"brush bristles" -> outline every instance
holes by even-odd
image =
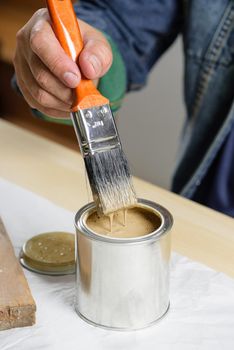
[[[118,147],[110,150],[95,153],[94,155],[86,156],[85,159],[86,168],[94,198],[100,212],[107,214],[121,209],[130,207],[135,205],[137,201],[136,196],[131,179],[131,176],[127,160],[123,152],[122,148]]]

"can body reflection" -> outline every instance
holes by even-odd
[[[130,238],[114,238],[100,235],[88,229],[85,223],[88,216],[96,209],[93,202],[80,209],[76,215],[75,221],[76,227],[76,296],[75,307],[77,312],[84,320],[97,326],[119,330],[134,330],[149,326],[165,315],[169,307],[169,273],[170,251],[170,233],[173,221],[171,215],[166,209],[155,203],[147,200],[139,199],[137,204],[143,208],[152,210],[159,216],[161,223],[157,230],[145,236]]]

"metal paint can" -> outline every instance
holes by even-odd
[[[153,324],[164,316],[169,308],[169,290],[170,236],[173,220],[167,209],[151,201],[138,199],[138,206],[155,213],[160,219],[160,226],[153,232],[145,236],[129,238],[115,238],[98,234],[90,230],[86,225],[86,218],[95,211],[94,203],[88,204],[79,210],[75,216],[76,236],[76,289],[75,308],[79,316],[86,321],[96,326],[117,330],[134,330],[144,328]]]

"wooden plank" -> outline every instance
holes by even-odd
[[[36,306],[22,269],[14,253],[13,247],[10,240],[3,223],[0,217],[0,330],[18,327],[29,326],[35,324],[35,316]]]

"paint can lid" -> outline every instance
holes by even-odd
[[[50,275],[58,275],[73,274],[75,271],[75,235],[71,233],[63,232],[45,232],[47,233],[42,233],[35,236],[26,241],[21,250],[20,257],[20,261],[23,266],[31,271],[36,272],[43,274]]]

